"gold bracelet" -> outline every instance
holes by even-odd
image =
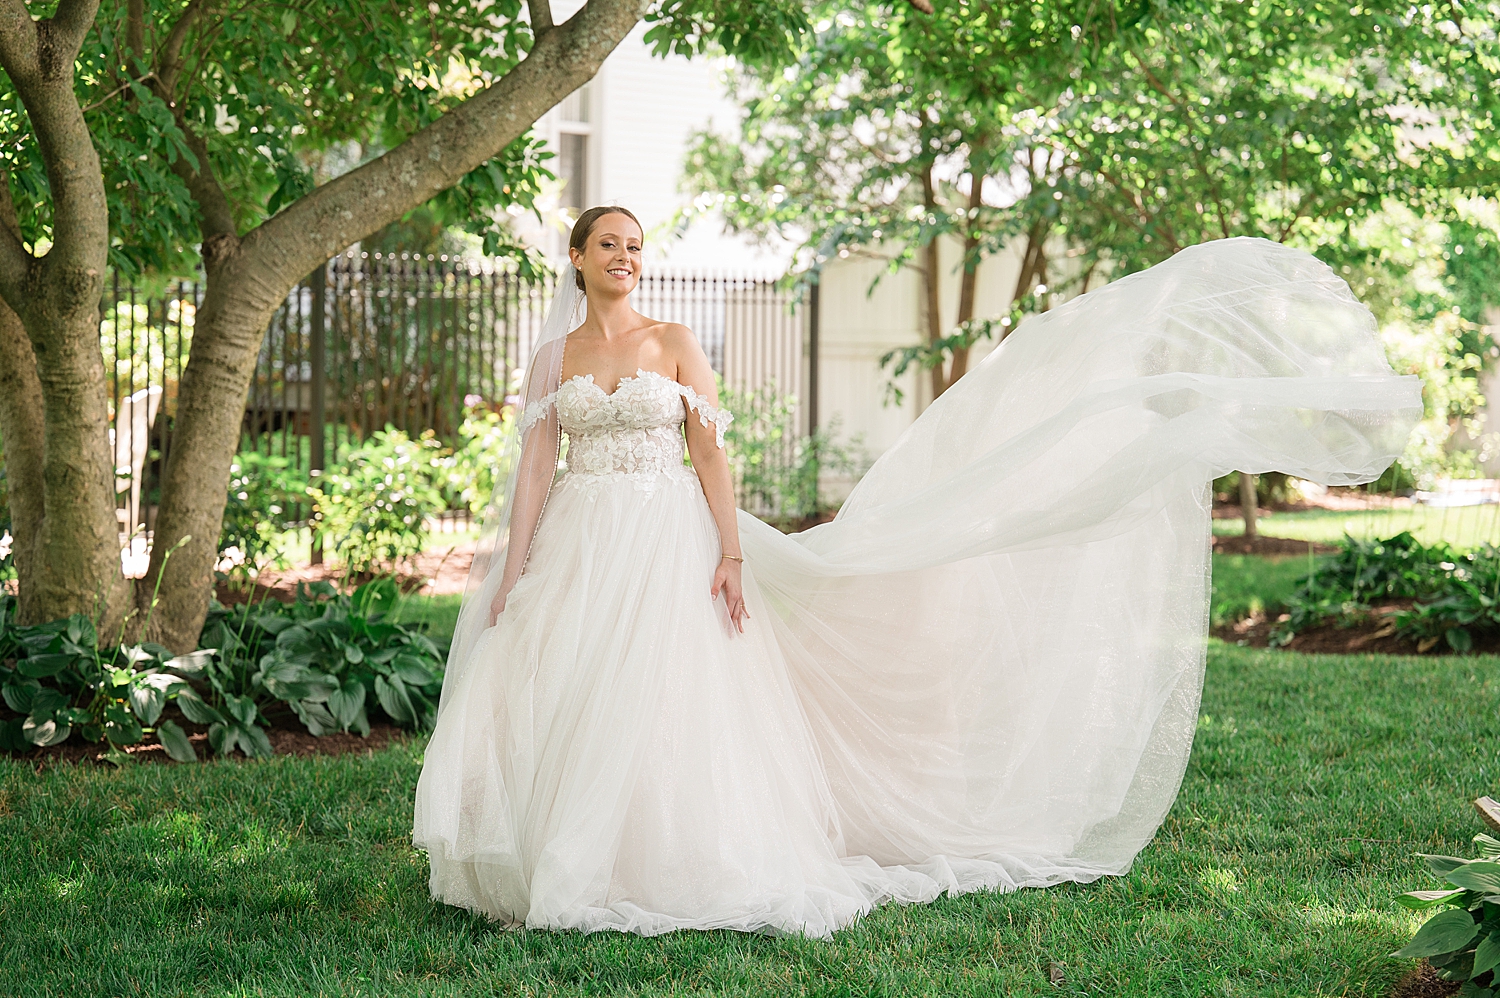
[[[732,560],[738,562],[743,562],[744,558],[740,556],[734,556],[725,554],[721,556],[721,560],[724,559]]]

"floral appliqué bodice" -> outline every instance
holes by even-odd
[[[560,425],[568,438],[566,457],[568,476],[628,476],[651,479],[661,476],[694,478],[683,465],[684,443],[682,429],[687,409],[695,413],[704,427],[714,426],[717,446],[723,448],[725,432],[733,415],[709,404],[707,397],[657,372],[639,369],[635,376],[622,378],[613,394],[596,384],[592,375],[576,376],[562,383],[556,392],[526,408],[520,427],[523,433],[546,414],[547,406],[555,405]]]

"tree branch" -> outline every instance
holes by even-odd
[[[14,81],[19,77],[33,78],[38,73],[37,28],[22,0],[0,0],[0,64]]]
[[[204,264],[211,266],[235,245],[238,234],[231,203],[214,173],[206,142],[190,125],[177,99],[177,87],[183,66],[182,52],[189,33],[205,6],[203,0],[191,0],[172,27],[162,46],[153,80],[153,92],[168,105],[196,164],[180,156],[171,164],[171,168],[185,184],[199,209]]]
[[[86,34],[94,22],[99,6],[99,0],[61,0],[50,21],[40,23],[49,24],[54,32],[60,32],[56,40],[62,42],[67,51],[67,62],[70,67]]]
[[[415,133],[389,152],[318,188],[244,236],[241,250],[255,253],[288,288],[319,263],[457,183],[464,175],[498,154],[562,97],[592,79],[605,58],[642,18],[651,0],[591,0],[566,22],[542,36],[522,62],[488,88]]]
[[[183,65],[182,50],[190,30],[204,6],[202,0],[191,0],[174,25],[162,47],[161,54],[157,61],[156,74],[168,96],[164,97],[170,105],[175,101],[176,86]]]
[[[917,10],[925,14],[931,15],[935,13],[935,9],[929,0],[906,0],[910,5]]]
[[[531,26],[534,38],[540,40],[542,36],[553,29],[554,25],[552,12],[549,0],[527,0]]]

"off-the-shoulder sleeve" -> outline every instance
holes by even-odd
[[[527,406],[521,416],[518,428],[519,433],[524,436],[532,426],[546,416],[548,408],[554,405],[557,393],[552,392],[541,399]]]
[[[701,425],[705,427],[714,425],[717,446],[723,450],[725,432],[734,417],[727,410],[710,405],[706,396],[699,393],[689,386],[679,385],[680,390],[690,410],[698,414]]]

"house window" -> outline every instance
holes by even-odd
[[[586,84],[562,100],[558,108],[558,132],[556,174],[565,183],[561,195],[561,207],[573,209],[575,216],[590,204],[590,179],[589,174],[590,140],[592,132],[590,106],[590,87]]]

